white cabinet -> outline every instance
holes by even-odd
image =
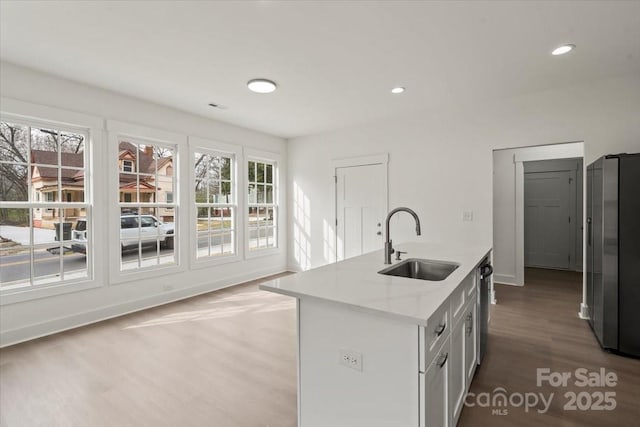
[[[475,332],[476,328],[476,317],[477,303],[475,300],[475,293],[473,293],[463,310],[463,314],[454,326],[451,335],[451,364],[449,377],[451,425],[455,426],[463,408],[466,395],[472,381],[476,366],[477,341]]]
[[[464,407],[464,402],[476,369],[478,344],[476,330],[477,326],[477,296],[475,270],[465,278],[448,299],[431,317],[419,336],[421,337],[421,352],[425,355],[420,357],[420,386],[422,403],[421,408],[421,427],[436,426],[455,426]]]
[[[447,301],[431,316],[419,335],[421,352],[420,361],[420,382],[421,408],[420,427],[437,426],[455,427],[464,407],[465,399],[475,372],[478,347],[476,328],[477,296],[475,271],[469,274],[451,294]]]
[[[464,358],[465,362],[466,384],[467,389],[469,388],[477,365],[477,356],[478,346],[476,329],[478,326],[477,316],[478,308],[476,303],[470,301],[465,317],[465,356]]]
[[[421,420],[420,425],[426,427],[450,427],[449,400],[449,383],[451,362],[449,358],[451,357],[449,337],[447,338],[438,354],[428,368],[425,373],[420,373],[420,388],[423,392],[421,395]]]
[[[463,314],[454,326],[451,335],[451,353],[450,357],[451,367],[449,377],[450,400],[451,406],[451,418],[454,425],[462,409],[466,392],[467,379],[466,374],[466,340],[468,324]]]
[[[304,427],[381,427],[390,425],[420,427],[455,427],[464,408],[465,399],[475,372],[479,345],[477,332],[479,311],[475,275],[472,271],[456,286],[451,286],[447,298],[440,298],[441,304],[425,319],[417,323],[378,314],[374,311],[352,309],[347,305],[315,298],[303,298],[298,301],[299,401],[298,406],[299,426]],[[358,359],[356,366],[345,362],[345,353]]]

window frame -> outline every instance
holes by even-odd
[[[90,289],[105,285],[102,280],[104,276],[102,264],[94,261],[105,256],[105,246],[93,244],[103,239],[106,233],[99,227],[93,225],[104,220],[103,209],[103,201],[93,198],[93,189],[98,187],[100,183],[95,179],[102,169],[102,165],[93,161],[94,156],[100,156],[103,138],[104,122],[101,118],[94,116],[2,97],[0,101],[1,108],[0,115],[2,120],[26,125],[32,127],[38,126],[53,128],[57,130],[81,133],[85,136],[84,159],[84,167],[86,182],[83,202],[48,202],[42,198],[34,199],[30,190],[27,202],[0,202],[1,206],[9,208],[22,204],[20,208],[31,209],[43,209],[44,205],[62,208],[80,207],[85,209],[89,225],[87,229],[87,245],[89,252],[87,259],[87,277],[7,289],[0,289],[0,306]]]
[[[191,268],[196,269],[237,262],[244,259],[244,219],[239,213],[244,205],[244,198],[240,189],[243,188],[243,156],[242,147],[213,140],[190,136],[189,142],[189,236],[192,242],[189,252]],[[197,214],[197,210],[195,190],[195,172],[193,163],[194,155],[199,152],[212,155],[227,156],[232,157],[232,194],[235,194],[234,204],[228,205],[234,208],[235,236],[235,254],[228,255],[197,257],[197,223],[194,219]]]
[[[113,120],[106,120],[106,127],[107,131],[108,171],[109,229],[115,231],[109,234],[109,257],[110,285],[117,285],[187,271],[182,256],[187,239],[183,235],[185,215],[179,207],[183,191],[184,180],[180,177],[186,146],[186,136],[180,134],[154,128]],[[119,181],[121,170],[118,164],[119,144],[122,139],[129,140],[133,143],[167,147],[174,148],[173,173],[172,177],[175,183],[173,190],[174,196],[173,208],[174,216],[174,264],[156,265],[128,270],[121,270],[121,246],[120,229],[121,203],[119,199]],[[156,201],[148,206],[161,208],[169,203]]]
[[[280,153],[259,150],[248,148],[244,148],[243,171],[243,195],[245,202],[243,208],[244,232],[245,259],[257,258],[279,254],[283,252],[283,225],[282,221],[284,208],[282,207],[281,192],[281,179],[282,157]],[[273,207],[275,211],[275,219],[274,223],[276,240],[276,246],[272,247],[249,250],[249,208],[258,203],[249,203],[248,192],[248,163],[251,161],[274,163],[273,180]],[[268,205],[264,204],[265,208]]]

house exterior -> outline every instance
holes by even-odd
[[[154,161],[152,147],[138,148],[133,144],[126,142],[120,142],[118,160],[119,174],[119,201],[123,203],[173,202],[173,157],[162,157]],[[32,200],[42,202],[60,202],[58,195],[58,170],[60,170],[62,202],[84,202],[84,153],[61,153],[61,169],[58,168],[58,153],[54,151],[32,150],[31,155],[33,165],[31,182]],[[58,221],[59,215],[55,209],[38,208],[34,209],[33,222],[35,227],[53,229]],[[157,212],[147,208],[142,208],[140,213],[152,214],[165,222],[174,222],[174,212],[172,208],[159,208]],[[87,216],[83,209],[64,209],[64,222],[74,222],[78,219]],[[140,200],[137,199],[139,193]]]
[[[156,162],[154,158],[153,147],[149,145],[140,150],[136,145],[124,141],[119,144],[118,164],[119,172],[119,202],[124,203],[144,203],[149,202],[172,203],[174,191],[173,186],[173,157],[171,156],[157,158]],[[147,208],[142,208],[140,213],[151,214],[156,216],[164,222],[174,222],[175,214],[173,208],[158,208],[157,213]]]
[[[32,200],[39,202],[60,202],[58,195],[58,153],[54,151],[31,150],[31,160],[33,164],[31,174],[31,182]],[[84,153],[61,153],[60,184],[61,182],[62,201],[69,202],[83,202],[84,195]],[[33,215],[33,222],[35,227],[53,229],[60,216],[56,209],[42,208],[35,208]],[[86,215],[83,209],[64,209],[63,214],[66,222],[72,222]]]

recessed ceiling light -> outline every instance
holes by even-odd
[[[247,87],[252,91],[258,93],[270,93],[276,90],[277,86],[273,81],[265,79],[252,79],[247,83]]]
[[[391,89],[391,92],[394,94],[399,94],[404,92],[405,90],[405,88],[403,87],[395,87]]]
[[[565,54],[571,51],[575,48],[575,45],[571,44],[565,44],[558,47],[552,51],[552,55],[556,56]]]

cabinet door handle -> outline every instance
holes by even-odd
[[[436,335],[438,336],[442,335],[442,334],[446,328],[446,323],[442,324],[440,324],[435,330]]]
[[[467,324],[468,322],[467,331],[467,335],[471,335],[471,334],[473,330],[473,315],[470,313],[467,317]]]
[[[442,368],[446,363],[448,359],[448,353],[446,353],[443,358],[441,362],[438,363],[439,368]]]

